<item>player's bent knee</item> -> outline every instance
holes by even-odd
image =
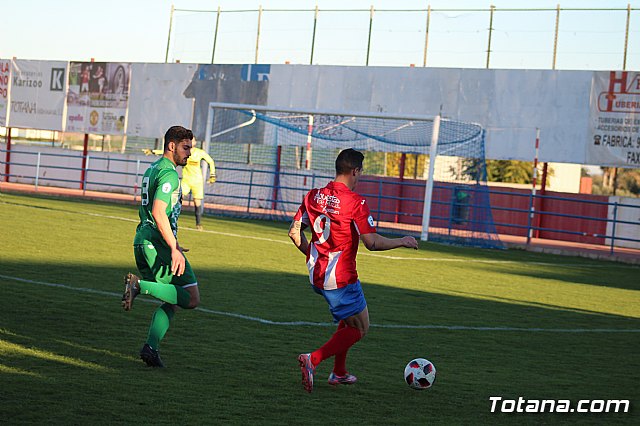
[[[188,306],[187,304],[186,309],[193,309],[197,307],[200,303],[200,295],[197,286],[192,286],[186,289],[188,290],[190,296]]]
[[[361,338],[362,338],[368,333],[370,325],[368,314],[368,312],[365,312],[362,316],[358,322],[358,327],[357,327],[361,332]]]
[[[199,295],[192,295],[189,302],[188,309],[193,309],[197,307],[200,303],[200,299]]]
[[[362,318],[358,318],[356,315],[356,317],[352,317],[345,320],[348,326],[359,330],[361,334],[361,338],[363,338],[368,332],[369,328],[369,324],[368,320]]]

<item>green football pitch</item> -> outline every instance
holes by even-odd
[[[160,348],[167,369],[148,369],[138,357],[156,301],[141,295],[130,312],[121,310],[122,276],[135,268],[131,246],[137,220],[136,206],[0,194],[0,419],[3,424],[380,424],[619,423],[638,424],[640,397],[640,267],[617,263],[516,251],[477,250],[422,243],[418,251],[404,249],[373,253],[361,247],[357,265],[371,314],[372,330],[349,352],[348,369],[359,378],[358,384],[333,388],[325,382],[333,363],[329,359],[318,368],[314,393],[304,393],[295,356],[319,347],[334,331],[325,301],[310,290],[304,259],[287,238],[288,224],[207,217],[203,233],[194,230],[192,212],[182,214],[179,238],[198,277],[202,299],[199,309],[178,312]],[[628,413],[490,413],[491,397],[532,400],[631,400]],[[412,391],[403,380],[404,365],[416,356],[431,359],[438,371],[437,381],[429,391]]]

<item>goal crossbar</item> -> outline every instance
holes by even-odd
[[[216,108],[222,108],[244,110],[267,111],[271,112],[313,115],[326,115],[352,117],[361,117],[381,119],[388,119],[413,121],[433,121],[436,116],[428,115],[404,114],[397,114],[377,112],[357,112],[344,110],[320,109],[290,108],[273,107],[256,105],[216,102],[209,102],[209,109]]]

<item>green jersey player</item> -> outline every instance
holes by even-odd
[[[182,253],[189,250],[180,247],[177,240],[177,222],[181,209],[181,188],[176,166],[185,166],[190,155],[193,136],[192,131],[179,126],[173,126],[165,133],[163,157],[151,165],[144,174],[142,181],[141,205],[139,209],[140,222],[137,228],[134,240],[134,253],[137,267],[142,277],[129,273],[125,277],[125,289],[122,299],[123,308],[127,311],[131,309],[135,297],[140,294],[148,294],[164,302],[153,314],[147,340],[140,353],[140,357],[150,367],[164,367],[158,352],[159,343],[167,331],[178,306],[185,309],[192,309],[198,306],[200,299],[197,281],[189,263]]]

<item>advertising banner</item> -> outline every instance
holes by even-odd
[[[127,63],[81,62],[71,62],[69,68],[66,131],[97,134],[104,134],[121,135],[125,133],[131,65]]]
[[[184,91],[190,83],[198,65],[194,64],[158,64],[132,63],[130,96],[127,121],[127,136],[157,138],[161,139],[168,128],[174,125],[178,125],[188,128],[192,128],[193,105],[194,101],[184,95]]]
[[[595,164],[603,166],[640,167],[640,72],[612,71],[610,72],[594,72],[592,83],[590,99],[590,136],[588,143],[586,164]]]
[[[64,113],[66,86],[66,76],[67,62],[55,61],[45,61],[15,60],[12,63],[11,86],[8,126],[12,127],[62,131],[64,122]]]
[[[0,59],[0,126],[6,126],[7,113],[8,109],[8,99],[10,80],[10,60],[4,60]]]

